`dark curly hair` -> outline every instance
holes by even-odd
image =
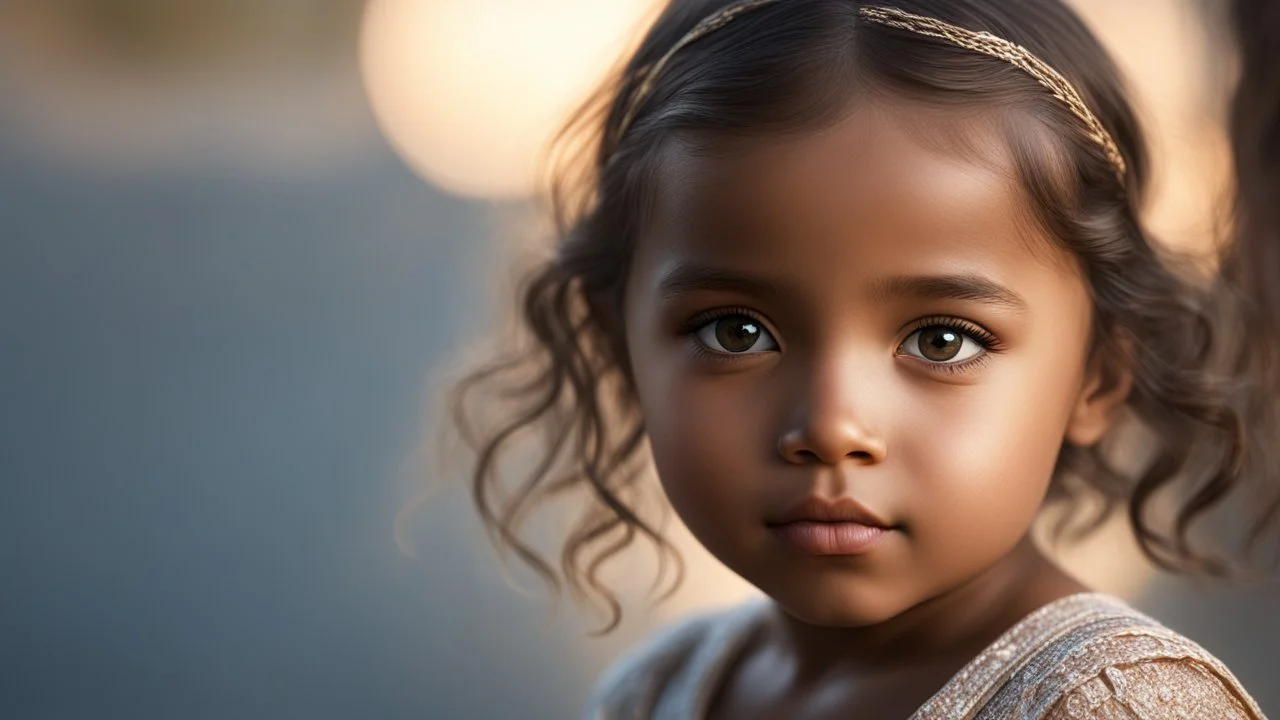
[[[675,55],[624,134],[618,131],[643,71],[701,20],[729,3],[725,0],[672,0],[633,53],[576,113],[557,139],[549,204],[557,233],[556,253],[532,270],[520,288],[521,321],[533,340],[464,377],[452,398],[455,423],[477,454],[471,477],[475,506],[500,549],[511,551],[557,589],[563,581],[577,598],[598,599],[609,612],[606,633],[620,621],[621,605],[599,577],[602,565],[641,536],[677,567],[673,591],[682,573],[678,555],[656,526],[637,511],[647,460],[645,428],[633,393],[620,313],[628,265],[652,198],[654,172],[663,148],[679,137],[762,136],[809,131],[832,124],[848,110],[854,86],[915,102],[972,108],[999,124],[1033,215],[1062,246],[1079,258],[1095,309],[1094,358],[1106,368],[1127,368],[1134,377],[1126,425],[1141,429],[1138,444],[1107,442],[1088,448],[1062,446],[1052,494],[1076,507],[1083,496],[1101,497],[1103,511],[1071,526],[1088,530],[1115,507],[1126,506],[1137,540],[1150,559],[1166,569],[1218,573],[1226,566],[1192,547],[1192,525],[1239,486],[1256,434],[1247,421],[1249,383],[1232,373],[1221,335],[1224,294],[1203,268],[1155,244],[1138,218],[1150,171],[1142,134],[1115,67],[1098,41],[1062,0],[896,0],[881,3],[1008,39],[1031,50],[1073,83],[1116,141],[1128,166],[1123,183],[1077,118],[1031,77],[1009,63],[926,37],[860,22],[855,0],[788,0],[746,14]],[[559,498],[585,495],[586,511],[566,537],[557,569],[521,535],[522,523],[532,510]],[[514,486],[500,469],[513,455],[527,463]],[[1174,498],[1172,513],[1160,513],[1166,494]]]
[[[1265,451],[1276,442],[1280,420],[1280,261],[1280,146],[1280,53],[1274,41],[1280,31],[1280,5],[1270,0],[1234,0],[1226,4],[1227,15],[1238,50],[1240,75],[1230,106],[1230,132],[1235,174],[1234,232],[1222,249],[1219,260],[1218,317],[1235,327],[1226,355],[1234,365],[1234,374],[1254,379],[1255,387],[1243,414],[1251,420],[1250,476],[1263,479],[1280,477],[1280,457]],[[1265,491],[1253,506],[1255,521],[1246,531],[1246,546],[1255,548],[1280,512],[1280,495]]]

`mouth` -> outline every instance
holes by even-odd
[[[817,497],[811,497],[766,525],[777,537],[801,551],[813,555],[860,555],[870,552],[895,528],[853,499],[845,497],[833,500]]]

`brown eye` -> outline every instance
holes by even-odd
[[[922,355],[928,359],[937,362],[944,362],[954,359],[959,353],[963,346],[963,337],[957,332],[948,328],[930,328],[921,331],[917,343]]]
[[[731,315],[716,319],[699,329],[696,334],[699,341],[708,348],[717,352],[731,354],[746,354],[778,350],[776,342],[757,320],[745,315]]]
[[[905,340],[901,347],[901,352],[934,364],[956,365],[986,352],[984,345],[967,333],[956,328],[945,326],[930,326],[917,331]]]

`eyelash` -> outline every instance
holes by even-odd
[[[694,353],[698,359],[716,362],[738,362],[753,356],[745,354],[729,354],[715,351],[708,348],[695,337],[697,332],[711,322],[727,317],[744,317],[749,318],[767,328],[767,324],[757,312],[741,307],[723,307],[701,313],[690,318],[680,329],[680,333],[689,339]]]
[[[899,344],[899,350],[909,338],[919,331],[931,328],[945,328],[959,332],[970,337],[982,347],[984,352],[972,359],[959,363],[926,363],[930,370],[954,374],[966,372],[980,367],[989,361],[992,355],[1003,351],[1003,345],[995,335],[975,323],[955,317],[936,316],[921,319],[913,322],[904,338]]]
[[[1003,346],[996,336],[981,326],[963,319],[944,316],[933,316],[914,321],[903,339],[898,345],[899,349],[906,340],[921,330],[940,327],[957,331],[974,339],[985,351],[973,359],[960,363],[926,363],[931,370],[955,374],[973,370],[983,365],[991,359],[991,354],[1002,352]],[[725,317],[746,317],[767,326],[759,314],[746,308],[736,307],[724,307],[701,313],[689,319],[680,329],[681,334],[690,338],[709,323]],[[692,341],[693,349],[698,358],[721,362],[734,362],[749,356],[720,353],[707,348],[700,342]]]

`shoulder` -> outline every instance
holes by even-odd
[[[1062,696],[1046,716],[1047,720],[1130,718],[1141,720],[1172,720],[1186,718],[1249,720],[1262,720],[1264,716],[1236,679],[1219,664],[1189,657],[1142,660],[1138,662],[1109,665],[1100,672],[1085,679],[1079,685]]]
[[[1027,692],[1038,696],[1037,708],[1044,712],[1033,714],[1048,720],[1123,718],[1135,720],[1171,720],[1189,718],[1212,720],[1263,720],[1261,710],[1222,662],[1196,643],[1136,611],[1128,608],[1077,630],[1045,650],[1041,657],[1052,660],[1043,664],[1036,688]]]
[[[682,686],[681,692],[697,691],[696,675],[725,652],[742,627],[757,615],[762,605],[759,601],[749,601],[740,605],[724,609],[702,612],[664,626],[620,656],[598,678],[590,694],[584,716],[585,720],[626,720],[651,717],[653,710],[674,685]]]

